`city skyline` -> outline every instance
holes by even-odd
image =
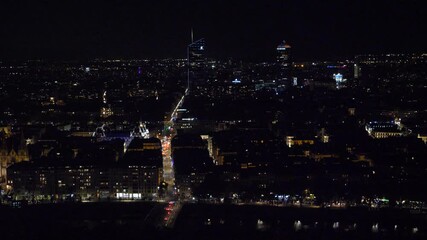
[[[51,0],[7,1],[0,10],[0,195],[0,203],[2,239],[229,239],[427,239],[427,165],[427,60],[425,23],[427,19],[421,1],[317,1],[301,0],[266,1],[240,0],[129,1],[125,0],[55,2]]]

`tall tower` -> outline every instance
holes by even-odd
[[[291,80],[291,69],[292,65],[290,52],[291,48],[291,46],[284,41],[282,43],[278,45],[276,49],[277,51],[277,62],[279,69],[279,75],[278,80],[288,82],[292,81]]]
[[[189,44],[187,48],[188,71],[187,88],[186,92],[189,93],[190,89],[194,90],[198,86],[203,86],[206,81],[206,69],[205,48],[206,44],[203,38]]]

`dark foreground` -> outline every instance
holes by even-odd
[[[17,209],[0,206],[0,229],[1,239],[222,239],[374,239],[427,239],[427,215],[420,213],[411,213],[407,210],[389,209],[372,210],[364,209],[343,209],[339,210],[329,209],[287,208],[259,206],[212,205],[188,204],[183,207],[172,229],[162,227],[165,204],[151,203],[86,203],[84,204],[64,204],[29,206]]]

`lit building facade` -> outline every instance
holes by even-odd
[[[290,83],[291,79],[291,70],[292,66],[291,57],[291,46],[284,41],[282,43],[278,45],[276,49],[277,51],[277,62],[279,69],[279,77],[278,75],[279,80]]]
[[[95,155],[91,158],[84,158],[80,159],[76,158],[68,160],[54,159],[39,159],[29,162],[23,162],[12,165],[6,170],[8,174],[7,183],[14,192],[17,199],[33,200],[37,201],[64,200],[71,198],[82,200],[123,199],[136,200],[146,198],[151,199],[157,197],[158,192],[158,188],[163,180],[163,163],[160,140],[156,138],[142,139],[144,138],[133,138],[128,147],[128,149],[124,155],[116,157],[116,154],[110,153],[110,159],[105,156],[100,158]],[[107,146],[100,146],[102,150]]]
[[[162,180],[162,168],[155,166],[148,166],[140,164],[116,163],[105,165],[66,163],[61,164],[49,162],[25,162],[8,167],[8,178],[7,183],[13,190],[17,199],[21,199],[41,201],[45,200],[63,200],[74,197],[83,200],[118,199],[139,199],[156,197],[158,188]]]
[[[369,122],[365,127],[365,129],[371,137],[376,138],[380,138],[396,137],[400,137],[404,135],[404,134],[401,130],[398,125],[393,122]]]
[[[10,133],[2,130],[0,140],[0,184],[5,182],[7,178],[7,168],[13,164],[29,160],[29,155],[27,146],[24,137],[22,136],[18,139],[13,138]]]

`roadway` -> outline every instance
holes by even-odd
[[[173,108],[173,110],[171,114],[168,118],[164,123],[164,127],[162,132],[161,141],[162,146],[163,164],[163,177],[164,181],[168,184],[168,193],[169,199],[173,199],[174,195],[174,180],[175,182],[173,163],[171,145],[171,139],[175,136],[176,132],[174,125],[174,120],[177,118],[178,110],[182,105],[184,101],[185,93],[179,100]]]
[[[171,146],[171,142],[172,138],[176,135],[176,130],[174,124],[174,120],[177,118],[178,110],[182,105],[184,101],[185,93],[177,103],[174,107],[172,113],[164,123],[164,127],[162,132],[161,141],[162,146],[163,166],[163,179],[168,185],[165,200],[170,202],[164,209],[163,214],[163,226],[169,228],[173,227],[175,221],[181,209],[182,205],[179,201],[175,202],[176,195],[175,190],[175,177],[173,163]]]
[[[163,177],[164,181],[168,184],[168,194],[170,197],[170,191],[173,191],[174,183],[175,178],[174,177],[173,163],[171,155],[171,140],[172,136],[170,135],[166,135],[168,136],[162,136],[161,142],[162,146],[163,164]]]

